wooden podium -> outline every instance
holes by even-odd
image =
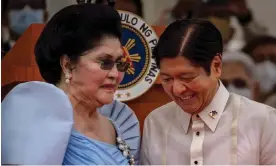
[[[17,84],[21,82],[32,81],[44,81],[39,72],[38,68],[36,64],[34,53],[34,46],[42,30],[43,30],[44,24],[32,24],[25,32],[3,59],[2,62],[2,100],[7,92],[13,87]],[[162,105],[171,101],[171,100],[165,93],[158,79],[155,84],[144,94],[138,98],[132,100],[125,103],[134,110],[140,122],[141,130],[143,129],[144,120],[149,113],[154,109]],[[165,27],[153,26],[156,33],[159,37],[163,32]]]

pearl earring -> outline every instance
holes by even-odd
[[[67,78],[65,81],[67,84],[70,83],[70,80]]]
[[[67,84],[70,83],[70,75],[71,74],[67,73],[65,75],[66,80],[65,78],[65,81]]]

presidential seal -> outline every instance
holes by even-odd
[[[152,51],[158,42],[158,38],[155,32],[152,27],[147,24],[143,19],[136,15],[132,13],[124,11],[119,11],[121,18],[122,25],[123,29],[122,43],[123,47],[123,55],[124,53],[123,61],[128,62],[129,64],[129,68],[125,74],[124,78],[120,84],[118,89],[115,94],[115,99],[121,101],[128,101],[136,98],[147,92],[157,79],[159,72],[155,61],[152,57]]]

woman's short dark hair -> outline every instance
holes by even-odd
[[[50,21],[46,24],[35,46],[35,56],[41,75],[48,83],[57,84],[61,78],[61,71],[60,60],[61,56],[66,55],[70,58],[71,61],[76,62],[80,56],[82,56],[85,51],[92,49],[99,44],[100,40],[104,37],[109,37],[121,39],[122,32],[121,25],[121,20],[118,12],[111,7],[106,5],[91,4],[79,4],[66,7],[54,15]]]
[[[222,37],[219,31],[213,24],[208,21],[204,20],[192,19],[187,19],[183,20],[178,20],[174,22],[167,27],[162,35],[161,35],[157,45],[154,50],[153,54],[157,63],[157,66],[160,67],[160,61],[164,58],[174,58],[180,55],[190,60],[193,64],[204,68],[207,73],[210,74],[210,66],[212,61],[215,56],[219,53],[221,54],[223,50],[223,46]]]

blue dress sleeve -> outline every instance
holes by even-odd
[[[115,100],[112,103],[104,106],[99,109],[100,113],[105,116],[112,120],[116,125],[119,133],[123,140],[130,146],[130,150],[131,154],[133,154],[135,158],[135,163],[138,163],[139,159],[140,145],[140,127],[139,122],[135,114],[131,108],[130,108],[125,104],[119,101]]]
[[[47,83],[34,81],[20,84],[13,89],[5,98],[2,103],[2,157],[1,155],[2,164],[13,164],[36,165],[61,165],[63,160],[73,124],[73,110],[69,99],[63,91],[53,85]]]

